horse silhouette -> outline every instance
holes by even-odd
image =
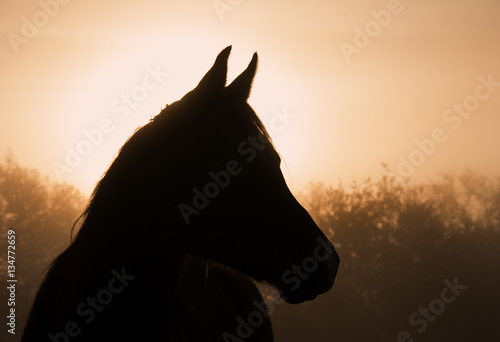
[[[95,188],[88,206],[80,218],[80,228],[72,244],[53,261],[36,297],[21,341],[273,341],[269,314],[264,307],[255,308],[262,298],[252,279],[274,285],[281,298],[292,304],[313,299],[333,286],[339,264],[339,258],[332,245],[288,189],[280,169],[280,159],[263,124],[247,102],[257,67],[256,52],[247,68],[230,85],[226,86],[227,62],[231,49],[230,45],[218,55],[214,64],[197,86],[180,100],[169,105],[130,137]],[[253,316],[253,322],[241,322]]]

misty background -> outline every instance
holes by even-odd
[[[494,0],[401,0],[326,1],[202,0],[16,1],[0,0],[0,188],[0,251],[0,283],[6,284],[7,229],[16,230],[17,336],[8,335],[5,320],[7,289],[1,285],[0,340],[17,342],[45,268],[70,242],[70,228],[83,210],[93,188],[127,138],[165,106],[195,87],[221,49],[232,44],[228,75],[228,83],[245,68],[255,50],[259,53],[259,66],[249,102],[266,125],[284,161],[282,169],[288,184],[322,229],[333,240],[343,262],[334,288],[314,301],[294,306],[278,305],[271,316],[277,341],[488,341],[500,341],[499,323],[500,197],[500,133],[500,1]],[[455,282],[465,287],[450,304],[443,301],[442,292]]]
[[[395,341],[404,331],[416,341],[497,341],[500,336],[498,329],[500,298],[498,268],[500,255],[500,177],[492,178],[470,170],[459,173],[443,174],[425,182],[401,182],[388,174],[379,178],[328,185],[313,181],[298,197],[318,224],[334,243],[342,261],[337,280],[332,290],[313,301],[297,305],[274,305],[271,317],[277,341]],[[83,210],[86,200],[74,186],[51,182],[37,171],[20,166],[12,154],[6,154],[0,164],[0,225],[16,231],[17,335],[12,337],[4,328],[0,333],[3,341],[15,341],[19,338],[45,268],[69,243],[72,224]],[[6,285],[7,263],[3,252],[0,256],[0,282]],[[262,285],[264,297],[270,294],[271,288]],[[0,248],[7,250],[7,239],[1,239]],[[6,286],[1,288],[2,298],[7,298]],[[235,332],[238,323],[235,316],[235,325],[227,329]],[[6,315],[2,315],[2,327],[6,326]],[[455,296],[447,283],[453,284]],[[443,299],[443,290],[450,288]]]
[[[4,154],[9,147],[23,165],[37,168],[54,180],[71,182],[88,195],[125,140],[167,104],[177,100],[194,87],[210,67],[218,53],[228,45],[233,45],[228,67],[228,83],[244,69],[255,51],[259,53],[259,65],[249,102],[265,123],[287,166],[282,170],[292,190],[302,190],[311,179],[332,183],[382,175],[386,171],[378,166],[383,161],[394,175],[424,180],[428,175],[471,167],[495,176],[500,168],[497,148],[500,144],[500,87],[500,2],[496,0],[424,0],[302,1],[228,0],[64,1],[32,0],[17,2],[0,0],[0,78],[0,101],[3,106],[0,129],[0,151]],[[429,140],[436,129],[443,131],[434,148],[423,149],[416,143]],[[142,84],[152,68],[163,74],[150,82],[152,87],[145,89]],[[496,84],[476,91],[482,77]],[[407,161],[412,156],[414,170],[406,171],[401,158]],[[271,129],[272,123],[283,111],[290,114]],[[104,137],[90,139],[88,133],[100,129]],[[65,171],[57,172],[57,163],[67,166]],[[109,122],[107,131],[100,127],[103,120]],[[79,148],[80,158],[73,156]]]

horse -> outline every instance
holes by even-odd
[[[72,243],[50,265],[34,301],[21,341],[108,341],[112,340],[169,341],[273,341],[269,312],[254,282],[267,282],[275,288],[275,300],[298,303],[314,299],[332,288],[340,262],[333,245],[289,190],[280,169],[281,160],[264,125],[247,101],[257,69],[258,55],[254,54],[247,68],[230,84],[226,86],[227,63],[231,49],[230,45],[219,53],[213,65],[194,89],[166,107],[127,140],[93,191],[88,205],[78,221],[79,229]]]

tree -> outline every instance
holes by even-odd
[[[7,284],[7,230],[15,230],[15,265],[16,293],[15,302],[16,324],[15,337],[6,331],[6,314],[2,314],[2,324],[3,328],[0,333],[1,341],[11,341],[19,339],[37,290],[43,278],[43,273],[52,260],[70,244],[70,231],[75,221],[84,209],[85,200],[78,190],[69,184],[52,182],[46,177],[42,177],[38,171],[21,167],[9,151],[0,163],[0,247],[2,251],[0,255],[0,280],[3,284]],[[2,298],[8,299],[7,286],[2,286]]]
[[[367,179],[347,185],[340,183],[335,187],[316,182],[311,183],[306,193],[300,196],[300,200],[326,234],[330,236],[341,258],[341,263],[336,283],[331,291],[311,303],[278,308],[272,318],[278,340],[295,341],[397,341],[400,333],[405,331],[416,341],[491,341],[500,339],[496,325],[500,317],[497,309],[500,304],[498,267],[500,263],[500,226],[498,218],[500,214],[500,181],[468,170],[460,174],[445,174],[426,183],[401,182],[388,174],[377,181]],[[453,302],[441,307],[441,294],[446,284],[455,282],[465,289]],[[430,312],[428,318],[424,316],[426,310]]]

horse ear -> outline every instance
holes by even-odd
[[[220,52],[215,61],[214,64],[201,80],[195,89],[196,90],[209,91],[219,89],[223,89],[225,85],[226,81],[227,71],[227,63],[229,55],[231,50],[231,46],[228,46]]]
[[[257,67],[258,57],[257,53],[254,53],[251,61],[245,71],[244,71],[227,87],[228,91],[232,92],[234,95],[239,97],[245,100],[247,100],[250,94],[252,84],[256,71]]]

